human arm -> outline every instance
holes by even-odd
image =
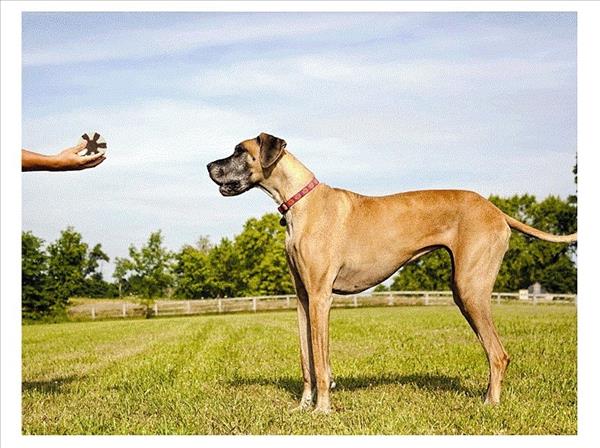
[[[87,156],[80,156],[78,153],[85,149],[86,143],[82,143],[74,147],[68,148],[54,155],[45,155],[22,149],[22,171],[63,171],[80,170],[94,167],[105,161],[105,153],[103,152]]]

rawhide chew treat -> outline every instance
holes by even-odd
[[[83,134],[79,140],[78,144],[86,143],[85,149],[78,153],[82,156],[87,156],[96,154],[100,152],[105,152],[107,147],[106,141],[104,139],[99,133],[95,132],[89,132]]]

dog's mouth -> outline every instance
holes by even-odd
[[[232,182],[228,183],[224,183],[220,184],[218,182],[219,188],[219,192],[224,196],[232,196],[236,195],[238,190],[239,190],[239,182]]]
[[[224,196],[235,196],[243,193],[251,188],[251,185],[245,185],[239,181],[231,181],[233,182],[221,183],[216,182],[219,186],[219,192]]]

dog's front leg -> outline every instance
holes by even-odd
[[[300,345],[301,364],[303,379],[303,394],[299,406],[295,409],[301,410],[310,408],[313,404],[314,398],[315,375],[311,342],[311,333],[309,315],[309,305],[307,293],[299,288],[297,288],[298,303],[297,304],[298,322]]]
[[[287,259],[289,268],[292,275],[297,296],[297,310],[300,350],[301,369],[303,378],[303,391],[301,400],[299,406],[293,409],[294,411],[305,410],[311,408],[314,402],[315,378],[312,351],[309,314],[308,295],[298,272],[292,259],[288,257]]]
[[[331,413],[330,396],[330,390],[331,374],[329,364],[329,315],[332,298],[332,293],[330,289],[329,291],[320,291],[313,294],[309,293],[309,311],[312,353],[315,371],[317,392],[317,399],[315,408],[315,412],[320,413]]]

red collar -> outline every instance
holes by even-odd
[[[278,208],[278,211],[283,215],[296,203],[303,197],[307,195],[311,191],[320,183],[314,176],[313,179],[304,187],[298,192],[289,199],[281,204]]]

